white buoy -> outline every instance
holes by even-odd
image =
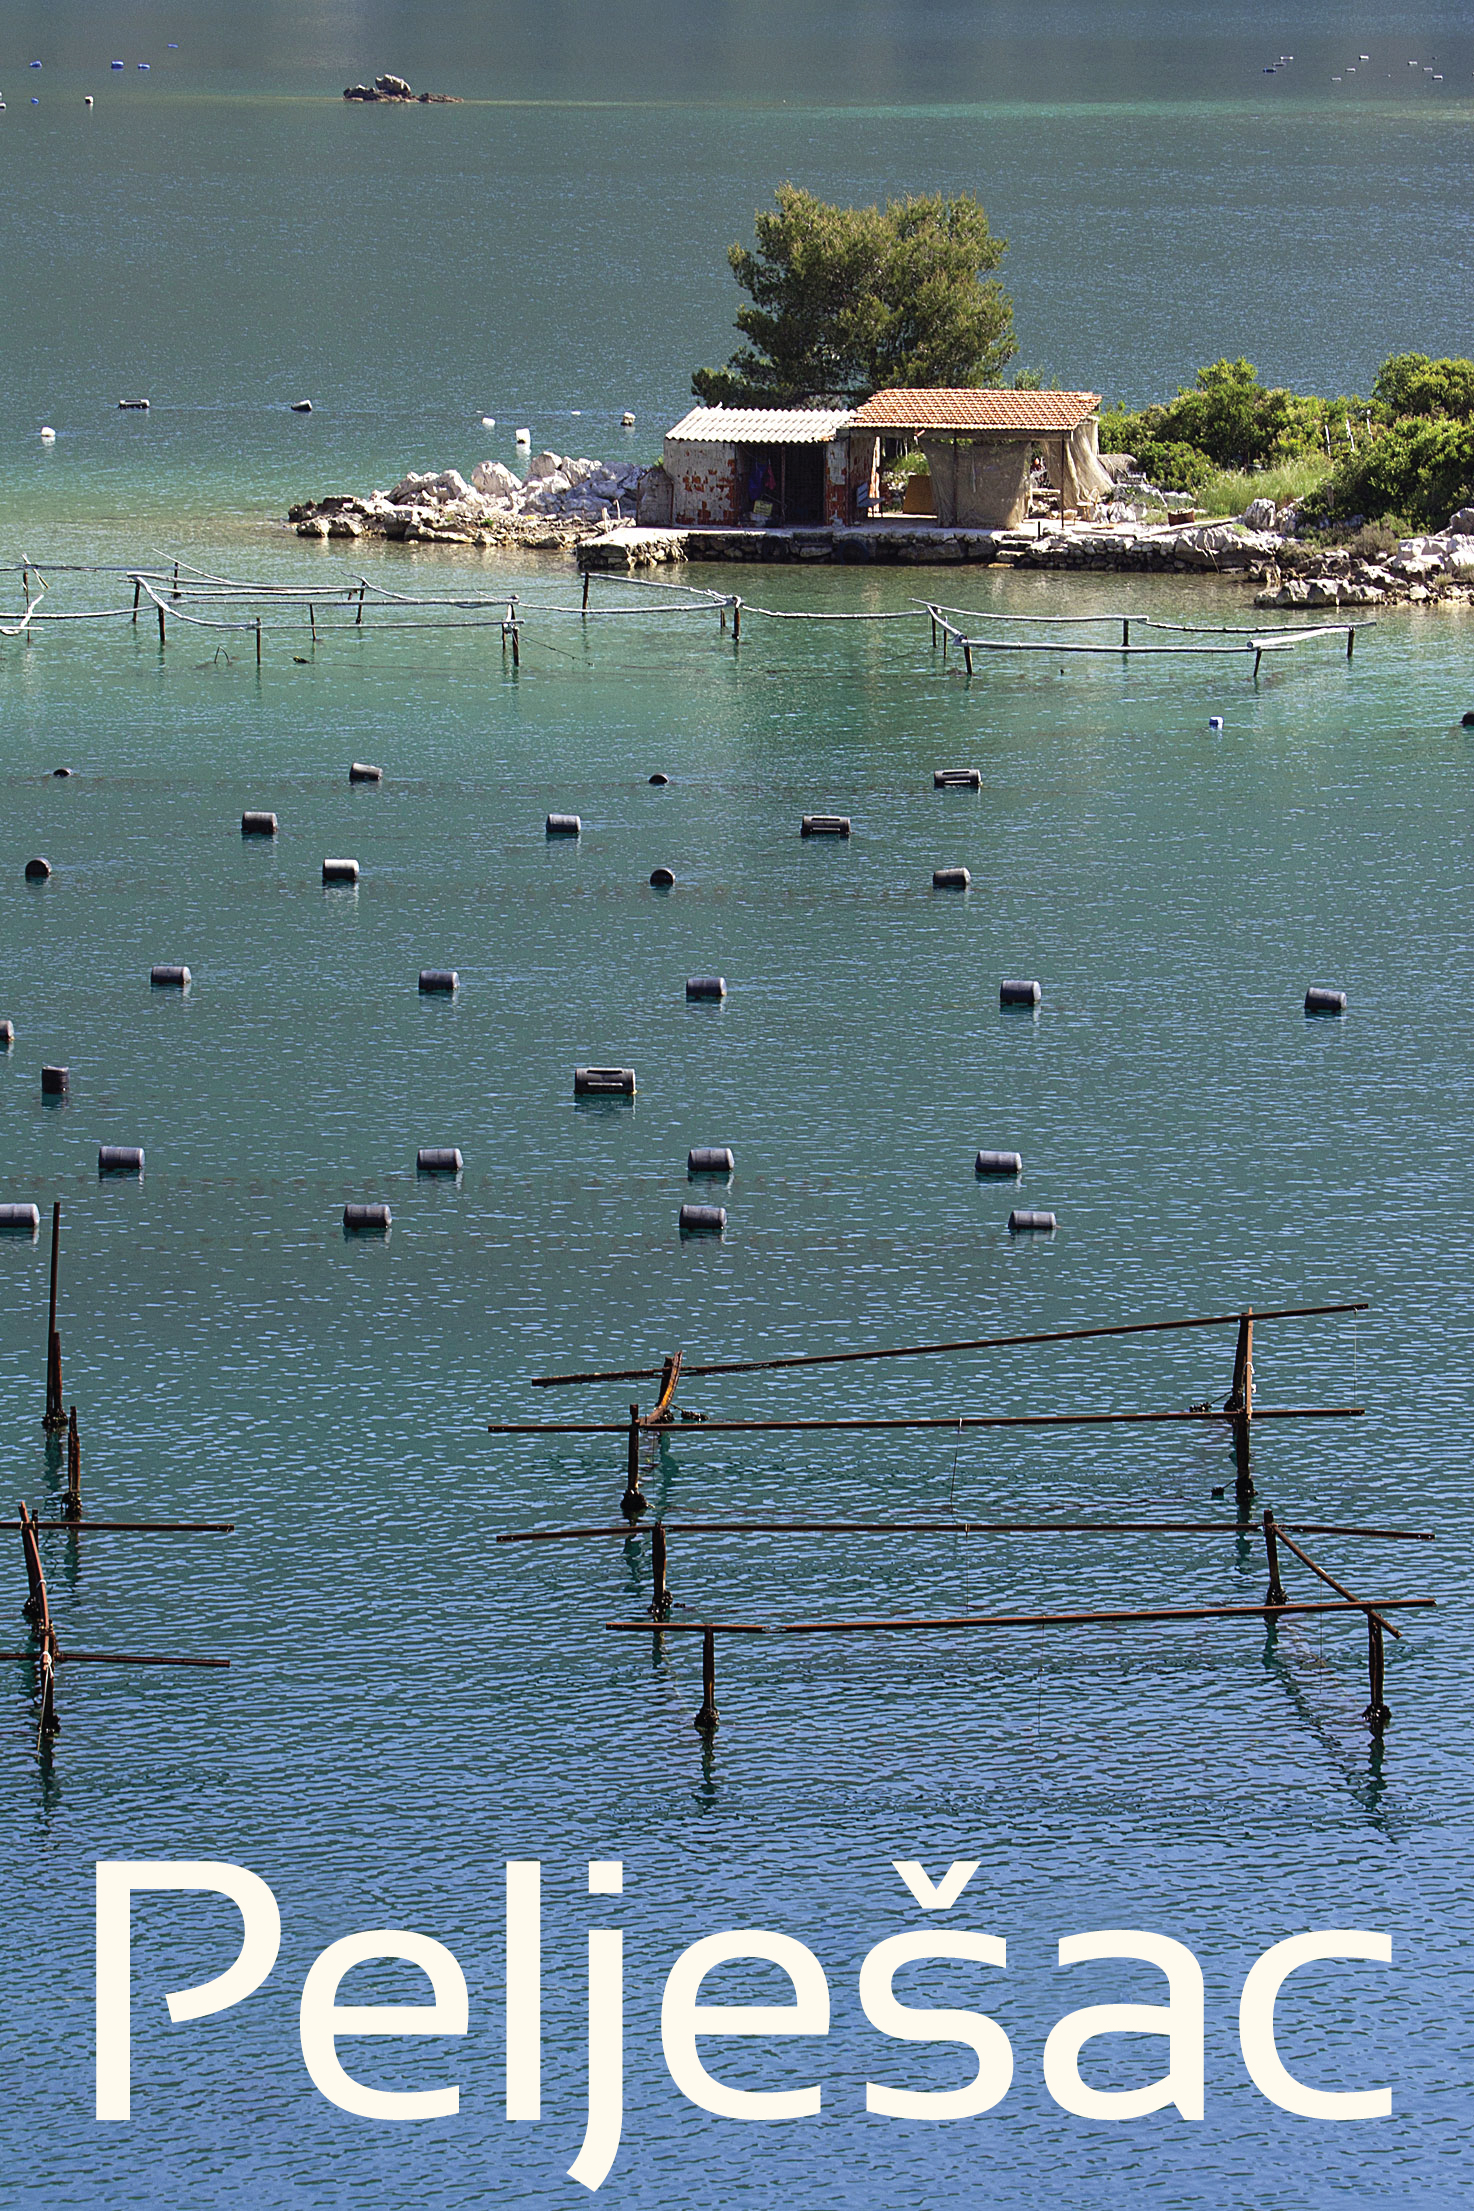
[[[1015,1209],[1009,1214],[1008,1227],[1010,1234],[1053,1233],[1057,1227],[1057,1217],[1052,1211]]]
[[[324,858],[322,865],[322,880],[324,884],[342,884],[357,885],[360,875],[359,862],[350,858]]]
[[[629,411],[625,411],[621,417],[621,427],[626,428],[631,428],[635,427],[635,417],[633,413]]]
[[[1220,716],[1209,716],[1209,728],[1211,733],[1222,733],[1224,729],[1224,719]]]
[[[153,964],[150,971],[150,987],[170,987],[188,991],[192,981],[191,971],[187,965],[176,963]]]
[[[485,414],[481,419],[482,426],[492,430],[496,427],[496,418]]]
[[[40,1215],[37,1205],[25,1203],[0,1203],[0,1231],[33,1235],[39,1231]]]
[[[458,1147],[420,1147],[417,1152],[417,1172],[429,1174],[459,1174],[463,1169],[464,1162],[462,1153]]]
[[[48,425],[44,425],[40,428],[39,435],[42,442],[55,442],[57,433],[54,428]]]
[[[85,96],[84,103],[85,108],[90,110],[94,104],[93,96]]]
[[[531,440],[530,429],[524,427],[516,429],[515,436],[515,444],[519,447],[530,448]]]

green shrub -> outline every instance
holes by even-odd
[[[1373,387],[1373,398],[1389,418],[1417,417],[1434,418],[1446,417],[1466,423],[1474,419],[1474,361],[1456,358],[1433,359],[1417,352],[1390,356],[1379,371]]]
[[[1404,516],[1416,531],[1442,529],[1456,509],[1474,501],[1474,421],[1410,418],[1396,421],[1339,460],[1326,486],[1307,503],[1307,518],[1327,523],[1353,516]]]

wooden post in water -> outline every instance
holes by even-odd
[[[1263,647],[1256,647],[1255,652],[1253,676],[1256,681],[1258,678],[1263,651]]]
[[[1372,1613],[1368,1612],[1367,1619],[1368,1633],[1369,1703],[1363,1715],[1375,1736],[1380,1737],[1391,1718],[1391,1712],[1384,1700],[1384,1643],[1382,1622]]]
[[[1130,627],[1129,618],[1122,618],[1122,650],[1128,650],[1130,645]]]
[[[315,610],[313,604],[309,601],[309,617],[312,642],[316,643]]]
[[[653,1587],[651,1611],[656,1618],[667,1618],[673,1605],[667,1581],[667,1539],[663,1524],[657,1521],[652,1533],[652,1559]]]
[[[179,565],[177,561],[173,564],[172,597],[177,601],[180,595],[179,590]]]
[[[511,627],[512,657],[512,662],[514,670],[520,666],[519,626],[515,619]]]
[[[164,649],[165,641],[165,614],[162,602],[157,602],[158,630],[160,650]]]
[[[68,1484],[63,1503],[63,1513],[68,1520],[79,1521],[82,1517],[82,1502],[80,1490],[80,1443],[76,1407],[72,1405],[69,1412],[68,1435]]]
[[[19,1508],[23,1553],[28,1585],[28,1596],[22,1608],[22,1615],[35,1626],[44,1627],[50,1623],[46,1588],[34,1526],[34,1521],[22,1501]]]
[[[56,1713],[54,1692],[55,1664],[58,1653],[55,1634],[48,1621],[43,1637],[40,1661],[42,1680],[38,1732],[43,1742],[60,1732],[60,1723]]]
[[[646,1500],[639,1488],[639,1458],[640,1428],[638,1403],[631,1403],[627,1442],[627,1475],[626,1488],[620,1503],[621,1512],[627,1520],[635,1520],[646,1508]]]
[[[703,1630],[702,1659],[702,1679],[703,1699],[701,1707],[693,1722],[694,1729],[705,1735],[712,1735],[719,1727],[719,1716],[715,1702],[715,1649],[713,1628],[707,1627]]]
[[[590,591],[591,573],[589,569],[585,568],[583,577],[582,594],[582,612],[586,615],[588,608]]]
[[[364,602],[367,585],[361,584],[359,588],[358,599],[358,606],[355,621],[355,626],[362,626]]]
[[[741,607],[742,603],[739,597],[733,597],[733,637],[734,643],[740,642],[740,627]]]
[[[1355,624],[1348,625],[1347,636],[1347,651],[1346,656],[1349,662],[1353,658],[1355,635]]]
[[[140,605],[141,589],[141,582],[135,578],[134,587],[132,621],[136,625]]]
[[[57,1309],[59,1274],[59,1238],[60,1208],[59,1201],[54,1201],[53,1208],[47,1353],[46,1404],[42,1427],[47,1434],[59,1432],[66,1424],[62,1403],[61,1351],[57,1323]]]
[[[1263,1524],[1269,1575],[1269,1584],[1266,1594],[1265,1603],[1267,1607],[1283,1606],[1288,1600],[1280,1575],[1275,1520],[1272,1509],[1266,1508],[1263,1518]]]
[[[970,642],[964,639],[963,644],[964,659],[966,672],[970,678],[973,673],[973,667],[972,650]]]
[[[261,664],[262,654],[262,630],[261,619],[258,615],[255,624],[255,637],[256,663],[259,669]]]
[[[1253,1312],[1250,1308],[1240,1316],[1231,1389],[1223,1409],[1234,1416],[1232,1422],[1236,1468],[1236,1499],[1242,1509],[1252,1499],[1254,1492],[1250,1461],[1250,1425],[1253,1409]]]

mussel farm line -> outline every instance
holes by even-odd
[[[226,1670],[231,1662],[226,1658],[87,1651],[62,1648],[54,1622],[39,1538],[44,1532],[63,1532],[70,1543],[92,1534],[147,1534],[192,1535],[234,1533],[234,1522],[205,1523],[168,1520],[110,1520],[85,1517],[82,1499],[80,1431],[75,1403],[63,1412],[61,1345],[57,1322],[61,1211],[59,1201],[53,1203],[46,1369],[46,1408],[41,1425],[48,1436],[67,1434],[67,1485],[60,1518],[43,1519],[20,1501],[17,1520],[0,1521],[0,1529],[19,1531],[28,1592],[21,1613],[29,1624],[33,1643],[28,1650],[0,1651],[0,1661],[26,1664],[36,1669],[37,1746],[42,1762],[50,1764],[54,1740],[61,1730],[56,1691],[57,1667],[79,1664]]]
[[[1435,1608],[1432,1596],[1360,1597],[1303,1548],[1302,1535],[1405,1542],[1433,1541],[1428,1531],[1316,1522],[1286,1523],[1266,1508],[1261,1517],[1268,1585],[1262,1604],[1178,1602],[1088,1610],[1004,1611],[955,1615],[759,1621],[708,1616],[679,1618],[668,1577],[670,1535],[789,1535],[996,1538],[1025,1534],[1126,1539],[1133,1552],[1143,1539],[1231,1534],[1241,1542],[1252,1531],[1249,1438],[1254,1419],[1356,1417],[1360,1406],[1254,1407],[1253,1321],[1362,1313],[1367,1307],[1362,1301],[1132,1322],[917,1345],[683,1365],[681,1352],[668,1355],[659,1366],[536,1376],[533,1386],[582,1385],[659,1377],[660,1392],[653,1412],[629,1408],[625,1487],[618,1520],[591,1526],[534,1529],[499,1535],[499,1545],[650,1537],[653,1593],[646,1618],[606,1621],[612,1633],[701,1635],[703,1701],[692,1725],[708,1740],[718,1726],[715,1669],[716,1636],[922,1635],[942,1631],[1106,1629],[1126,1626],[1260,1622],[1273,1640],[1280,1618],[1359,1612],[1368,1626],[1368,1701],[1361,1717],[1379,1743],[1391,1718],[1384,1687],[1385,1635],[1401,1638],[1390,1612]],[[814,1517],[700,1520],[652,1519],[640,1485],[641,1440],[675,1431],[684,1437],[731,1433],[921,1429],[1032,1428],[1178,1420],[1222,1422],[1231,1428],[1235,1445],[1237,1518],[1228,1521],[1098,1520],[975,1521],[952,1514],[913,1520],[862,1520]],[[675,1408],[680,1376],[771,1373],[783,1369],[1146,1335],[1231,1324],[1237,1327],[1233,1376],[1223,1407],[1198,1404],[1184,1411],[798,1418],[723,1421]],[[489,1423],[495,1434],[619,1434],[621,1423]],[[1281,1544],[1333,1593],[1330,1597],[1289,1597],[1281,1575]]]
[[[919,598],[906,609],[852,610],[776,609],[705,587],[584,570],[575,603],[520,591],[456,594],[398,593],[359,574],[307,584],[223,577],[178,560],[162,568],[38,562],[28,557],[5,565],[19,577],[23,609],[14,621],[0,621],[0,637],[30,643],[50,625],[119,622],[133,625],[153,614],[160,651],[166,649],[170,623],[247,640],[262,666],[268,639],[285,634],[312,645],[335,636],[434,630],[496,630],[512,670],[520,671],[524,644],[536,644],[543,622],[715,616],[721,633],[740,646],[743,615],[774,623],[895,622],[929,625],[931,643],[946,664],[950,645],[960,656],[959,674],[972,678],[977,653],[1119,656],[1208,656],[1250,658],[1256,680],[1265,654],[1284,654],[1315,640],[1344,639],[1348,661],[1363,623],[1296,623],[1274,627],[1182,624],[1127,610],[1072,616],[999,613],[987,608],[962,609]],[[132,596],[118,606],[75,609],[48,605],[52,577],[114,577]],[[1052,635],[972,636],[953,620],[1050,632],[1069,626],[1121,632],[1119,637],[1062,641]],[[1158,642],[1167,637],[1217,640],[1191,643]],[[591,586],[599,582],[601,604],[591,604]],[[631,595],[611,602],[611,591]]]

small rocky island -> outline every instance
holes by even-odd
[[[366,103],[429,104],[463,104],[460,100],[450,95],[424,93],[415,94],[407,81],[400,77],[387,73],[376,77],[371,85],[355,85],[344,88],[343,97],[346,101]]]

